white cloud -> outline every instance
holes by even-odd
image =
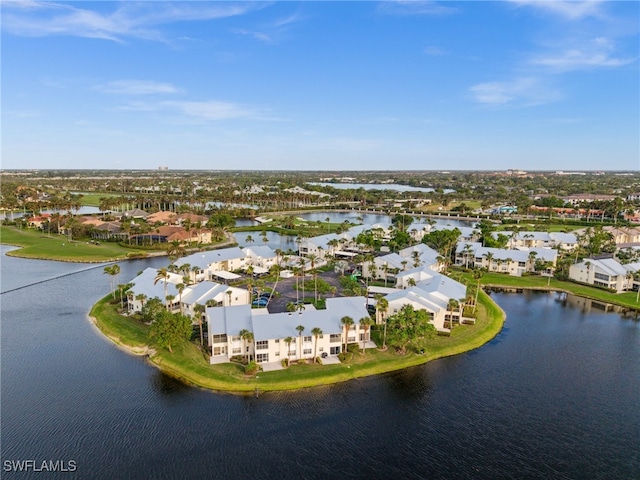
[[[271,35],[267,33],[257,31],[253,31],[242,29],[237,29],[232,31],[234,33],[251,37],[263,42],[268,43],[272,43],[273,39]]]
[[[472,86],[469,90],[473,99],[478,103],[495,106],[526,107],[534,106],[558,101],[561,97],[559,93],[546,85],[540,79],[528,77],[529,78],[520,78],[510,81],[500,81],[482,83]]]
[[[297,14],[292,14],[290,15],[262,25],[257,29],[236,29],[231,32],[236,34],[248,36],[266,43],[278,43],[286,34],[291,27],[293,25],[305,19],[304,16]]]
[[[551,0],[508,0],[519,6],[526,6],[535,8],[541,11],[557,15],[570,20],[577,20],[589,17],[598,17],[602,16],[601,7],[603,0],[591,0],[583,1],[571,0],[567,1]]]
[[[2,28],[12,34],[38,37],[54,35],[63,35],[105,39],[123,43],[128,38],[139,38],[158,41],[165,41],[161,32],[157,27],[169,23],[224,18],[244,14],[263,7],[260,2],[241,3],[213,2],[127,2],[119,3],[114,11],[107,13],[77,7],[72,4],[64,4],[52,2],[20,1],[2,2],[3,12]],[[101,2],[97,2],[93,5],[106,5]]]
[[[169,83],[139,80],[120,80],[101,85],[96,85],[93,89],[106,93],[133,95],[160,94],[167,94],[178,93],[181,91]]]
[[[431,56],[440,56],[445,55],[449,52],[439,47],[435,46],[428,46],[424,48],[424,53]]]
[[[167,108],[174,109],[188,116],[200,118],[206,120],[222,120],[240,118],[251,118],[257,116],[257,112],[252,108],[233,103],[217,101],[204,101],[200,102],[194,101],[172,102],[161,102],[160,105]]]
[[[620,67],[635,62],[638,58],[613,58],[604,53],[588,52],[577,50],[568,50],[556,56],[543,56],[532,59],[532,63],[539,65],[550,67],[556,70],[567,71],[599,67]]]
[[[553,53],[535,56],[529,60],[531,64],[543,66],[558,71],[571,71],[585,69],[604,67],[619,67],[627,65],[636,61],[638,57],[617,57],[613,56],[615,48],[615,42],[609,38],[603,37],[597,37],[588,42],[582,42],[575,48],[566,49],[559,53]]]
[[[440,4],[434,1],[418,0],[396,0],[394,1],[384,1],[379,3],[377,9],[378,13],[397,15],[446,15],[459,12],[457,8]]]
[[[216,121],[245,118],[245,119],[264,120],[271,120],[270,118],[262,116],[258,109],[248,106],[230,102],[211,100],[209,101],[171,101],[149,102],[132,102],[118,108],[122,111],[145,112],[165,112],[206,121]]]

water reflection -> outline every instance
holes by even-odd
[[[163,396],[180,396],[185,392],[193,388],[183,382],[160,371],[156,370],[150,379],[153,390]]]
[[[413,367],[383,375],[382,379],[386,382],[389,387],[389,393],[393,394],[396,398],[403,400],[422,399],[429,394],[432,387],[430,380],[430,374],[439,368],[435,361],[428,369],[423,366]]]
[[[561,292],[555,293],[556,301],[565,307],[570,306],[577,308],[584,313],[598,312],[605,313],[611,312],[620,314],[621,316],[626,317],[633,318],[637,320],[640,315],[640,304],[639,309],[635,309],[577,296],[569,293]]]

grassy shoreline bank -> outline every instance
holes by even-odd
[[[364,354],[354,354],[352,359],[339,365],[295,364],[286,369],[272,372],[260,372],[254,376],[245,376],[243,366],[233,363],[209,365],[207,357],[192,343],[185,341],[173,347],[173,353],[155,347],[148,340],[148,327],[136,320],[119,315],[107,296],[94,305],[89,315],[96,326],[103,334],[119,346],[136,355],[148,355],[149,361],[164,372],[189,384],[216,391],[242,394],[258,392],[293,390],[328,385],[363,377],[385,373],[423,364],[433,360],[466,352],[480,347],[494,338],[501,330],[506,317],[504,311],[483,291],[479,297],[477,325],[462,325],[455,328],[449,337],[439,336],[431,340],[424,354],[410,353],[398,356],[394,351],[369,350]]]
[[[539,276],[535,276],[517,277],[493,272],[487,273],[480,280],[481,285],[486,288],[525,290],[554,291],[572,294],[581,297],[635,310],[640,310],[640,302],[636,302],[637,292],[632,291],[620,293],[613,293],[609,291],[588,285]],[[463,277],[468,285],[476,283],[469,274],[464,273]]]

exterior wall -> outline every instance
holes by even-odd
[[[227,362],[231,357],[249,354],[259,363],[276,362],[288,358],[291,362],[301,359],[313,359],[315,340],[314,335],[307,335],[303,331],[302,342],[302,357],[300,353],[300,336],[291,337],[293,341],[290,345],[290,355],[287,354],[287,345],[283,339],[268,339],[266,345],[255,342],[251,344],[245,341],[244,348],[241,338],[237,336],[227,336],[225,341],[213,343],[213,335],[209,334],[208,342],[213,352],[211,362],[215,363],[216,358]],[[316,355],[320,356],[324,353],[334,355],[341,351],[344,343],[344,328],[339,332],[333,332],[336,337],[332,340],[332,335],[326,333],[318,337]],[[362,343],[361,335],[364,335],[364,330],[356,323],[348,332],[348,338],[352,339],[349,343]],[[370,340],[370,328],[366,334],[365,342]]]
[[[569,278],[578,282],[614,289],[618,294],[626,290],[632,289],[634,285],[634,280],[624,275],[609,275],[596,265],[591,265],[587,266],[586,261],[570,266],[569,273]]]
[[[490,266],[486,257],[475,257],[473,260],[473,264],[474,268],[485,268],[489,271],[507,273],[514,276],[520,276],[525,272],[530,272],[534,271],[533,263],[529,261],[523,262],[524,265],[517,261],[513,260],[509,262],[502,261],[500,265],[496,259],[492,259]]]
[[[332,355],[331,347],[336,347],[341,351],[344,338],[343,334],[333,333],[339,336],[339,341],[331,341],[331,334],[324,334],[319,337],[316,345],[316,341],[314,335],[308,335],[303,331],[302,342],[302,354],[301,356],[300,336],[291,337],[292,341],[289,347],[290,355],[287,354],[287,343],[282,339],[271,339],[266,341],[266,346],[256,342],[255,349],[256,361],[259,363],[274,362],[281,361],[288,357],[290,361],[295,361],[301,359],[312,359],[314,355],[314,348],[316,348],[316,356],[320,356],[324,353]],[[361,330],[356,324],[349,332],[349,337],[354,336],[355,340],[351,343],[359,342]],[[370,338],[370,330],[366,335]]]
[[[237,258],[233,259],[225,260],[218,262],[213,262],[207,266],[210,272],[223,271],[228,271],[239,270],[245,266],[245,258]]]
[[[386,317],[391,316],[399,312],[402,307],[407,304],[411,304],[415,310],[426,310],[423,305],[404,299],[400,299],[389,302],[389,306],[387,310]],[[432,323],[436,329],[441,331],[445,329],[444,325],[445,319],[449,312],[444,309],[440,309],[436,311],[427,310],[428,313],[432,314]],[[454,312],[454,318],[460,315]]]

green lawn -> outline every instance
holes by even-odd
[[[114,305],[110,303],[112,296],[108,295],[95,304],[90,313],[91,317],[96,319],[96,325],[102,332],[116,343],[123,346],[130,348],[135,351],[144,350],[148,342],[148,335],[149,327],[140,322],[128,317],[125,317],[119,314],[116,309],[119,305]]]
[[[92,206],[99,207],[100,203],[100,198],[114,197],[118,197],[121,195],[110,193],[98,193],[90,192],[92,193],[84,192],[79,192],[82,196],[80,199],[80,204],[84,206]]]
[[[133,255],[139,255],[141,252],[125,248],[116,243],[110,242],[102,242],[98,245],[91,244],[86,240],[69,242],[68,237],[56,234],[48,235],[36,230],[19,228],[7,226],[0,226],[0,243],[24,247],[10,251],[8,255],[26,258],[81,262],[101,262],[119,260],[129,258]]]
[[[479,317],[476,325],[460,325],[455,328],[450,336],[438,336],[431,340],[424,354],[409,353],[405,355],[398,355],[391,349],[384,351],[370,349],[364,354],[357,353],[348,361],[339,365],[293,364],[288,369],[271,372],[261,372],[254,376],[245,376],[243,366],[233,363],[210,365],[207,358],[193,343],[185,341],[173,347],[173,354],[161,348],[149,359],[164,371],[191,384],[219,391],[244,392],[286,390],[331,384],[355,378],[397,370],[425,363],[431,360],[464,352],[480,347],[498,334],[504,322],[504,313],[485,293],[479,296]],[[144,344],[150,342],[147,338],[148,328],[132,317],[122,317],[116,313],[117,305],[108,304],[109,297],[105,297],[92,309],[92,316],[96,318],[98,327],[108,336],[121,345],[130,346],[133,351],[144,352]]]

